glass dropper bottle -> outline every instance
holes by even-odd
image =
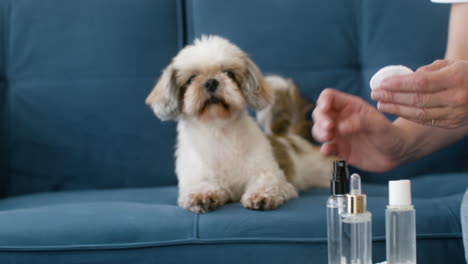
[[[357,174],[352,174],[350,180],[350,192],[347,196],[347,204],[346,213],[343,213],[341,217],[342,231],[341,264],[372,264],[372,241],[371,218],[371,213],[367,211],[366,207],[367,200],[366,195],[362,193],[360,176]]]

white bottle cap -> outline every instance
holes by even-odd
[[[394,206],[405,206],[412,205],[411,190],[411,184],[410,180],[400,180],[398,181],[389,181],[389,205]]]

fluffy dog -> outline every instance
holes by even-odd
[[[308,104],[300,97],[297,89],[292,82],[277,76],[264,77],[258,68],[241,49],[227,40],[217,36],[204,36],[181,50],[163,72],[158,82],[146,101],[161,120],[177,120],[178,141],[176,152],[176,172],[179,183],[178,206],[197,213],[203,213],[217,208],[228,202],[240,201],[245,208],[257,210],[268,210],[276,208],[288,200],[298,196],[298,192],[311,187],[327,187],[332,167],[331,159],[321,157],[318,146],[314,146],[305,139],[310,133],[311,126],[304,122]],[[248,113],[247,106],[257,111],[258,125]]]

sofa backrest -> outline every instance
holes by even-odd
[[[279,74],[295,79],[305,95],[315,100],[323,88],[334,87],[369,99],[368,79],[380,67],[390,64],[403,64],[415,68],[443,57],[447,32],[448,6],[432,4],[427,0],[333,0],[321,1],[299,0],[244,0],[234,1],[200,0],[0,0],[0,53],[1,146],[0,175],[3,195],[58,190],[156,186],[176,183],[174,167],[175,123],[158,121],[144,102],[162,70],[182,46],[201,34],[218,34],[228,38],[245,50],[265,73]],[[365,180],[376,181],[391,178],[402,178],[433,172],[461,170],[463,158],[468,156],[468,144],[463,142],[425,159],[383,175],[364,174]]]
[[[89,0],[2,0],[2,40],[6,66],[4,70],[7,84],[2,93],[6,98],[6,115],[1,123],[7,123],[6,156],[7,161],[7,195],[40,191],[78,189],[149,186],[175,184],[173,159],[174,123],[159,123],[144,102],[146,95],[150,92],[162,69],[183,45],[180,2],[171,0],[105,0],[101,1]]]

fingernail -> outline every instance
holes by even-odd
[[[324,120],[322,123],[322,127],[327,130],[330,128],[331,122],[328,120]]]
[[[383,104],[379,102],[377,105],[378,110],[381,111],[387,111],[388,109],[388,108],[387,104]]]
[[[323,135],[323,137],[324,141],[330,140],[329,139],[329,133],[328,132],[324,132]]]
[[[384,94],[380,91],[372,91],[371,96],[372,99],[376,101],[378,101],[382,99],[383,95]]]
[[[314,135],[313,135],[316,140],[323,143],[326,141],[325,137],[325,133],[321,131],[319,132],[314,133]]]
[[[377,88],[382,89],[388,89],[389,87],[391,82],[390,82],[388,78],[386,79],[384,79],[381,83],[381,85]]]
[[[322,112],[326,112],[328,109],[328,105],[330,104],[326,103],[322,103],[316,107],[322,111]]]

